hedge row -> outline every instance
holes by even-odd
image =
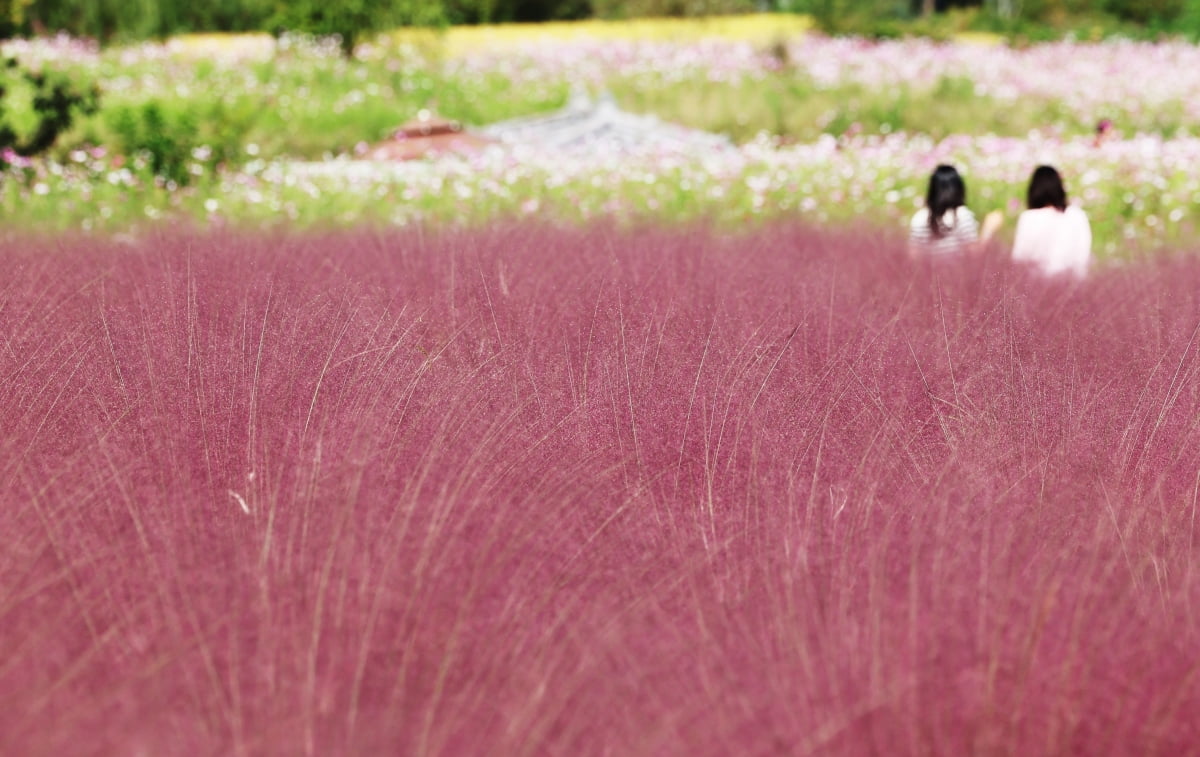
[[[380,28],[398,25],[436,25],[523,21],[567,20],[592,17],[621,18],[648,16],[690,16],[778,9],[776,0],[206,0],[200,3],[193,0],[0,0],[0,37],[60,31],[107,41],[151,38],[186,32],[295,31],[318,33],[337,33],[352,37]]]
[[[912,28],[914,20],[920,25],[923,12],[968,9],[975,20],[998,32],[1021,33],[1021,25],[1036,25],[1051,30],[1066,20],[1084,18],[1093,29],[1096,24],[1132,24],[1155,31],[1200,32],[1200,0],[203,0],[0,0],[0,37],[60,31],[103,41],[145,39],[189,32],[292,31],[323,35],[340,34],[347,52],[359,37],[372,31],[406,25],[434,26],[515,21],[567,20],[591,17],[694,16],[767,10],[810,13],[829,32],[888,36],[892,33],[928,33],[936,37],[943,15],[925,19],[930,29]]]

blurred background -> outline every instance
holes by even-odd
[[[349,48],[362,34],[399,25],[427,26],[652,17],[691,17],[758,12],[808,13],[826,31],[889,35],[920,31],[934,34],[969,29],[1046,37],[1073,28],[1087,28],[1092,35],[1111,31],[1200,33],[1200,0],[375,0],[213,0],[204,4],[179,0],[3,0],[0,4],[0,34],[11,37],[58,31],[108,42],[134,40],[196,32],[293,31],[343,35]]]
[[[901,226],[917,205],[931,166],[952,161],[965,174],[976,211],[1015,213],[1031,166],[1047,161],[1062,167],[1072,196],[1092,214],[1101,256],[1194,239],[1200,208],[1197,177],[1200,69],[1200,0],[305,0],[0,0],[0,87],[0,209],[10,229],[126,230],[165,219],[289,226],[484,222],[499,217],[553,214],[571,219],[680,220],[703,218],[736,226],[761,217],[800,216],[817,223]]]

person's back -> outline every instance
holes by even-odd
[[[979,237],[979,228],[977,220],[971,210],[964,205],[944,211],[938,225],[938,233],[934,232],[933,227],[929,220],[929,208],[922,208],[915,213],[910,224],[909,242],[912,249],[933,255],[953,254],[976,242]]]
[[[1023,211],[1018,219],[1012,255],[1014,260],[1033,262],[1045,274],[1052,275],[1068,271],[1080,277],[1085,276],[1090,262],[1091,234],[1090,225],[1086,214],[1079,207],[1069,206],[1062,211],[1052,206]]]
[[[1068,205],[1065,189],[1057,171],[1049,166],[1039,166],[1032,175],[1028,192],[1028,210],[1021,213],[1017,224],[1012,255],[1014,260],[1032,262],[1045,274],[1050,275],[1068,272],[1080,277],[1085,276],[1090,263],[1092,235],[1088,218],[1082,209]]]
[[[909,249],[911,254],[943,255],[955,253],[975,243],[979,237],[979,226],[974,215],[966,206],[966,193],[965,184],[955,167],[943,164],[938,166],[930,177],[925,206],[913,216],[909,230]]]

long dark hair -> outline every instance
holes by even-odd
[[[960,175],[953,166],[942,164],[937,167],[930,178],[926,201],[929,216],[928,223],[934,237],[941,237],[945,232],[942,222],[942,218],[946,211],[963,206],[966,201],[966,192],[965,185]]]
[[[1060,176],[1056,169],[1048,165],[1041,165],[1036,168],[1031,177],[1027,194],[1027,205],[1029,209],[1036,209],[1053,206],[1061,212],[1067,208],[1067,195]]]

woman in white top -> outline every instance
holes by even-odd
[[[979,225],[973,213],[965,206],[966,196],[965,183],[954,167],[947,165],[939,165],[930,177],[925,206],[914,215],[910,223],[909,248],[913,254],[925,253],[933,255],[952,254],[977,242],[980,235]]]
[[[1086,275],[1091,258],[1092,235],[1088,218],[1080,208],[1068,205],[1066,192],[1059,174],[1052,166],[1042,165],[1034,171],[1030,181],[1027,197],[1028,210],[1021,213],[1017,224],[1012,255],[1014,260],[1032,262],[1047,276],[1067,272],[1081,278]]]

